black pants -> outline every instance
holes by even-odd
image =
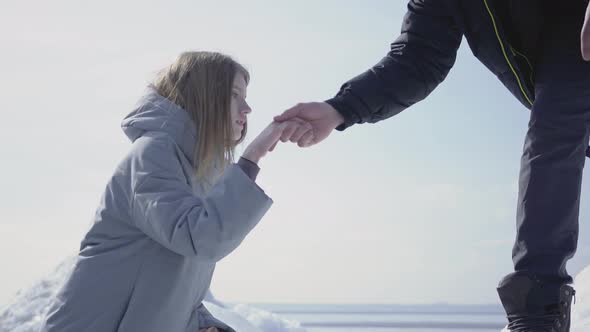
[[[525,140],[520,172],[517,214],[517,237],[513,250],[514,274],[530,275],[556,285],[571,283],[572,279],[566,270],[566,263],[575,254],[578,237],[578,222],[582,176],[585,159],[585,151],[588,144],[590,117],[590,65],[581,58],[579,37],[587,1],[569,0],[555,3],[545,15],[535,66],[535,99]]]

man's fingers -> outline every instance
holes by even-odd
[[[303,135],[309,131],[313,130],[313,129],[312,125],[304,121],[297,127],[297,128],[293,134],[291,135],[290,140],[292,142],[298,142],[303,136]]]
[[[285,111],[280,115],[274,117],[275,122],[276,121],[281,122],[297,117],[300,111],[300,108],[301,104],[298,104]]]
[[[282,142],[287,142],[291,137],[294,133],[301,125],[299,122],[294,119],[293,119],[283,123],[286,125],[286,126],[282,133],[280,138]]]
[[[302,135],[306,132],[312,129],[312,125],[305,121],[299,118],[293,118],[293,119],[280,123],[286,125],[286,127],[281,136],[281,141],[286,142],[290,140],[292,142],[297,142]]]
[[[314,137],[313,132],[312,130],[308,130],[298,141],[298,146],[301,147],[307,147],[312,145]]]

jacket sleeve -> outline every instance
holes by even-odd
[[[462,33],[451,14],[446,1],[440,0],[409,0],[408,11],[404,18],[400,35],[391,45],[390,51],[380,62],[367,71],[345,83],[335,97],[326,101],[343,115],[345,122],[336,129],[341,131],[357,123],[374,123],[392,116],[428,96],[440,82],[442,82],[455,62],[456,56],[462,37]]]
[[[131,166],[135,184],[131,196],[131,215],[135,225],[151,238],[172,251],[185,256],[197,256],[209,261],[218,261],[234,250],[261,219],[271,206],[272,200],[235,164],[230,165],[204,198],[195,194],[188,182],[177,155],[178,151],[172,141],[160,138],[142,137],[135,142],[136,148]]]

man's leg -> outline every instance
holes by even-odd
[[[517,213],[517,236],[513,251],[515,272],[503,278],[497,290],[515,331],[544,331],[553,324],[557,331],[569,331],[569,306],[573,290],[567,284],[573,281],[566,270],[566,264],[576,251],[578,232],[578,219],[582,176],[588,139],[590,112],[590,63],[584,62],[580,54],[579,32],[583,23],[586,1],[570,0],[562,3],[550,2],[535,71],[535,99],[525,140],[521,164]],[[562,320],[556,324],[555,314]]]

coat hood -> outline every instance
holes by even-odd
[[[192,161],[194,156],[197,140],[197,130],[194,122],[186,111],[182,108],[166,98],[158,94],[153,87],[149,87],[144,95],[139,100],[134,110],[126,116],[122,122],[121,126],[124,132],[132,142],[149,132],[160,132],[170,136],[181,149],[188,159]]]

